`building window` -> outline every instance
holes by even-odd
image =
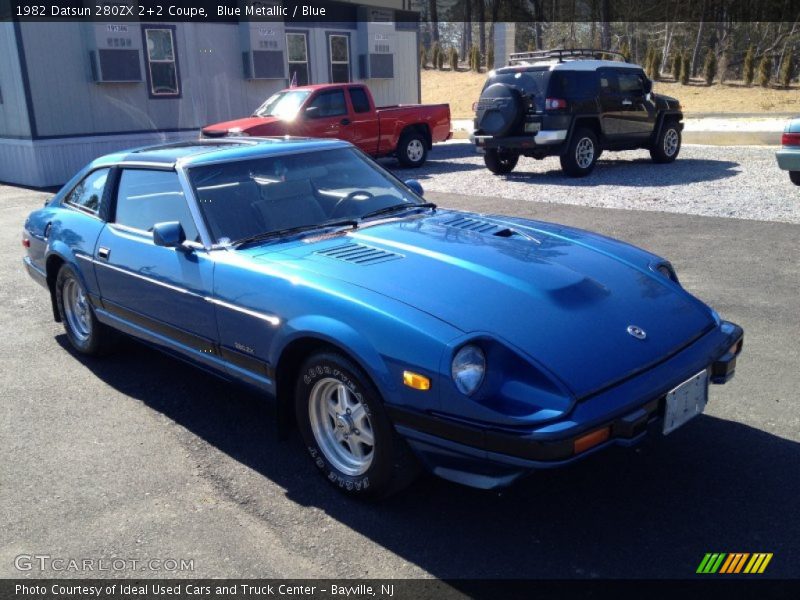
[[[290,80],[295,80],[297,85],[301,86],[310,84],[307,38],[306,33],[287,33],[286,35],[289,76]]]
[[[161,26],[162,27],[145,27],[144,32],[148,73],[148,79],[151,97],[180,97],[179,76],[177,58],[174,40],[174,28]]]
[[[349,42],[349,35],[330,34],[329,37],[330,83],[346,83],[350,81],[350,65]]]

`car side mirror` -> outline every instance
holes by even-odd
[[[153,240],[155,245],[165,247],[177,247],[182,245],[186,238],[184,230],[179,222],[176,221],[172,222],[164,222],[153,225]]]
[[[421,184],[418,180],[414,179],[409,179],[404,182],[406,186],[416,193],[416,194],[420,196],[424,196],[424,190]]]
[[[320,116],[319,112],[320,106],[309,106],[304,109],[304,114],[306,118],[311,119],[319,118]]]
[[[653,85],[651,80],[649,79],[645,79],[644,82],[644,89],[645,95],[650,94],[652,91]]]

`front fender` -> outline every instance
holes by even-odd
[[[372,379],[387,402],[398,403],[397,387],[392,380],[387,364],[375,347],[350,325],[330,317],[321,315],[303,315],[290,319],[281,329],[281,335],[276,336],[270,349],[270,364],[277,364],[284,351],[292,342],[305,338],[313,338],[343,349]]]

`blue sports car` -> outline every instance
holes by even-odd
[[[419,182],[402,182],[345,141],[289,138],[230,138],[158,146],[104,156],[88,165],[24,223],[26,271],[49,291],[55,320],[63,322],[71,344],[82,354],[99,354],[111,348],[119,332],[134,336],[225,378],[249,384],[274,399],[281,428],[296,425],[314,464],[333,485],[356,496],[381,496],[401,488],[423,467],[444,478],[483,489],[503,486],[536,469],[564,465],[610,445],[632,445],[649,434],[668,434],[704,410],[710,383],[723,384],[733,376],[744,333],[682,288],[670,263],[641,249],[593,233],[542,222],[445,210],[423,200]]]

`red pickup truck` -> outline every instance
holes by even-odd
[[[347,140],[374,157],[395,155],[403,166],[416,167],[424,163],[433,143],[444,141],[452,137],[449,104],[427,105],[403,105],[376,107],[369,89],[362,84],[322,84],[288,88],[280,91],[270,97],[249,117],[207,126],[202,131],[203,137],[219,137],[228,135],[330,137]]]

